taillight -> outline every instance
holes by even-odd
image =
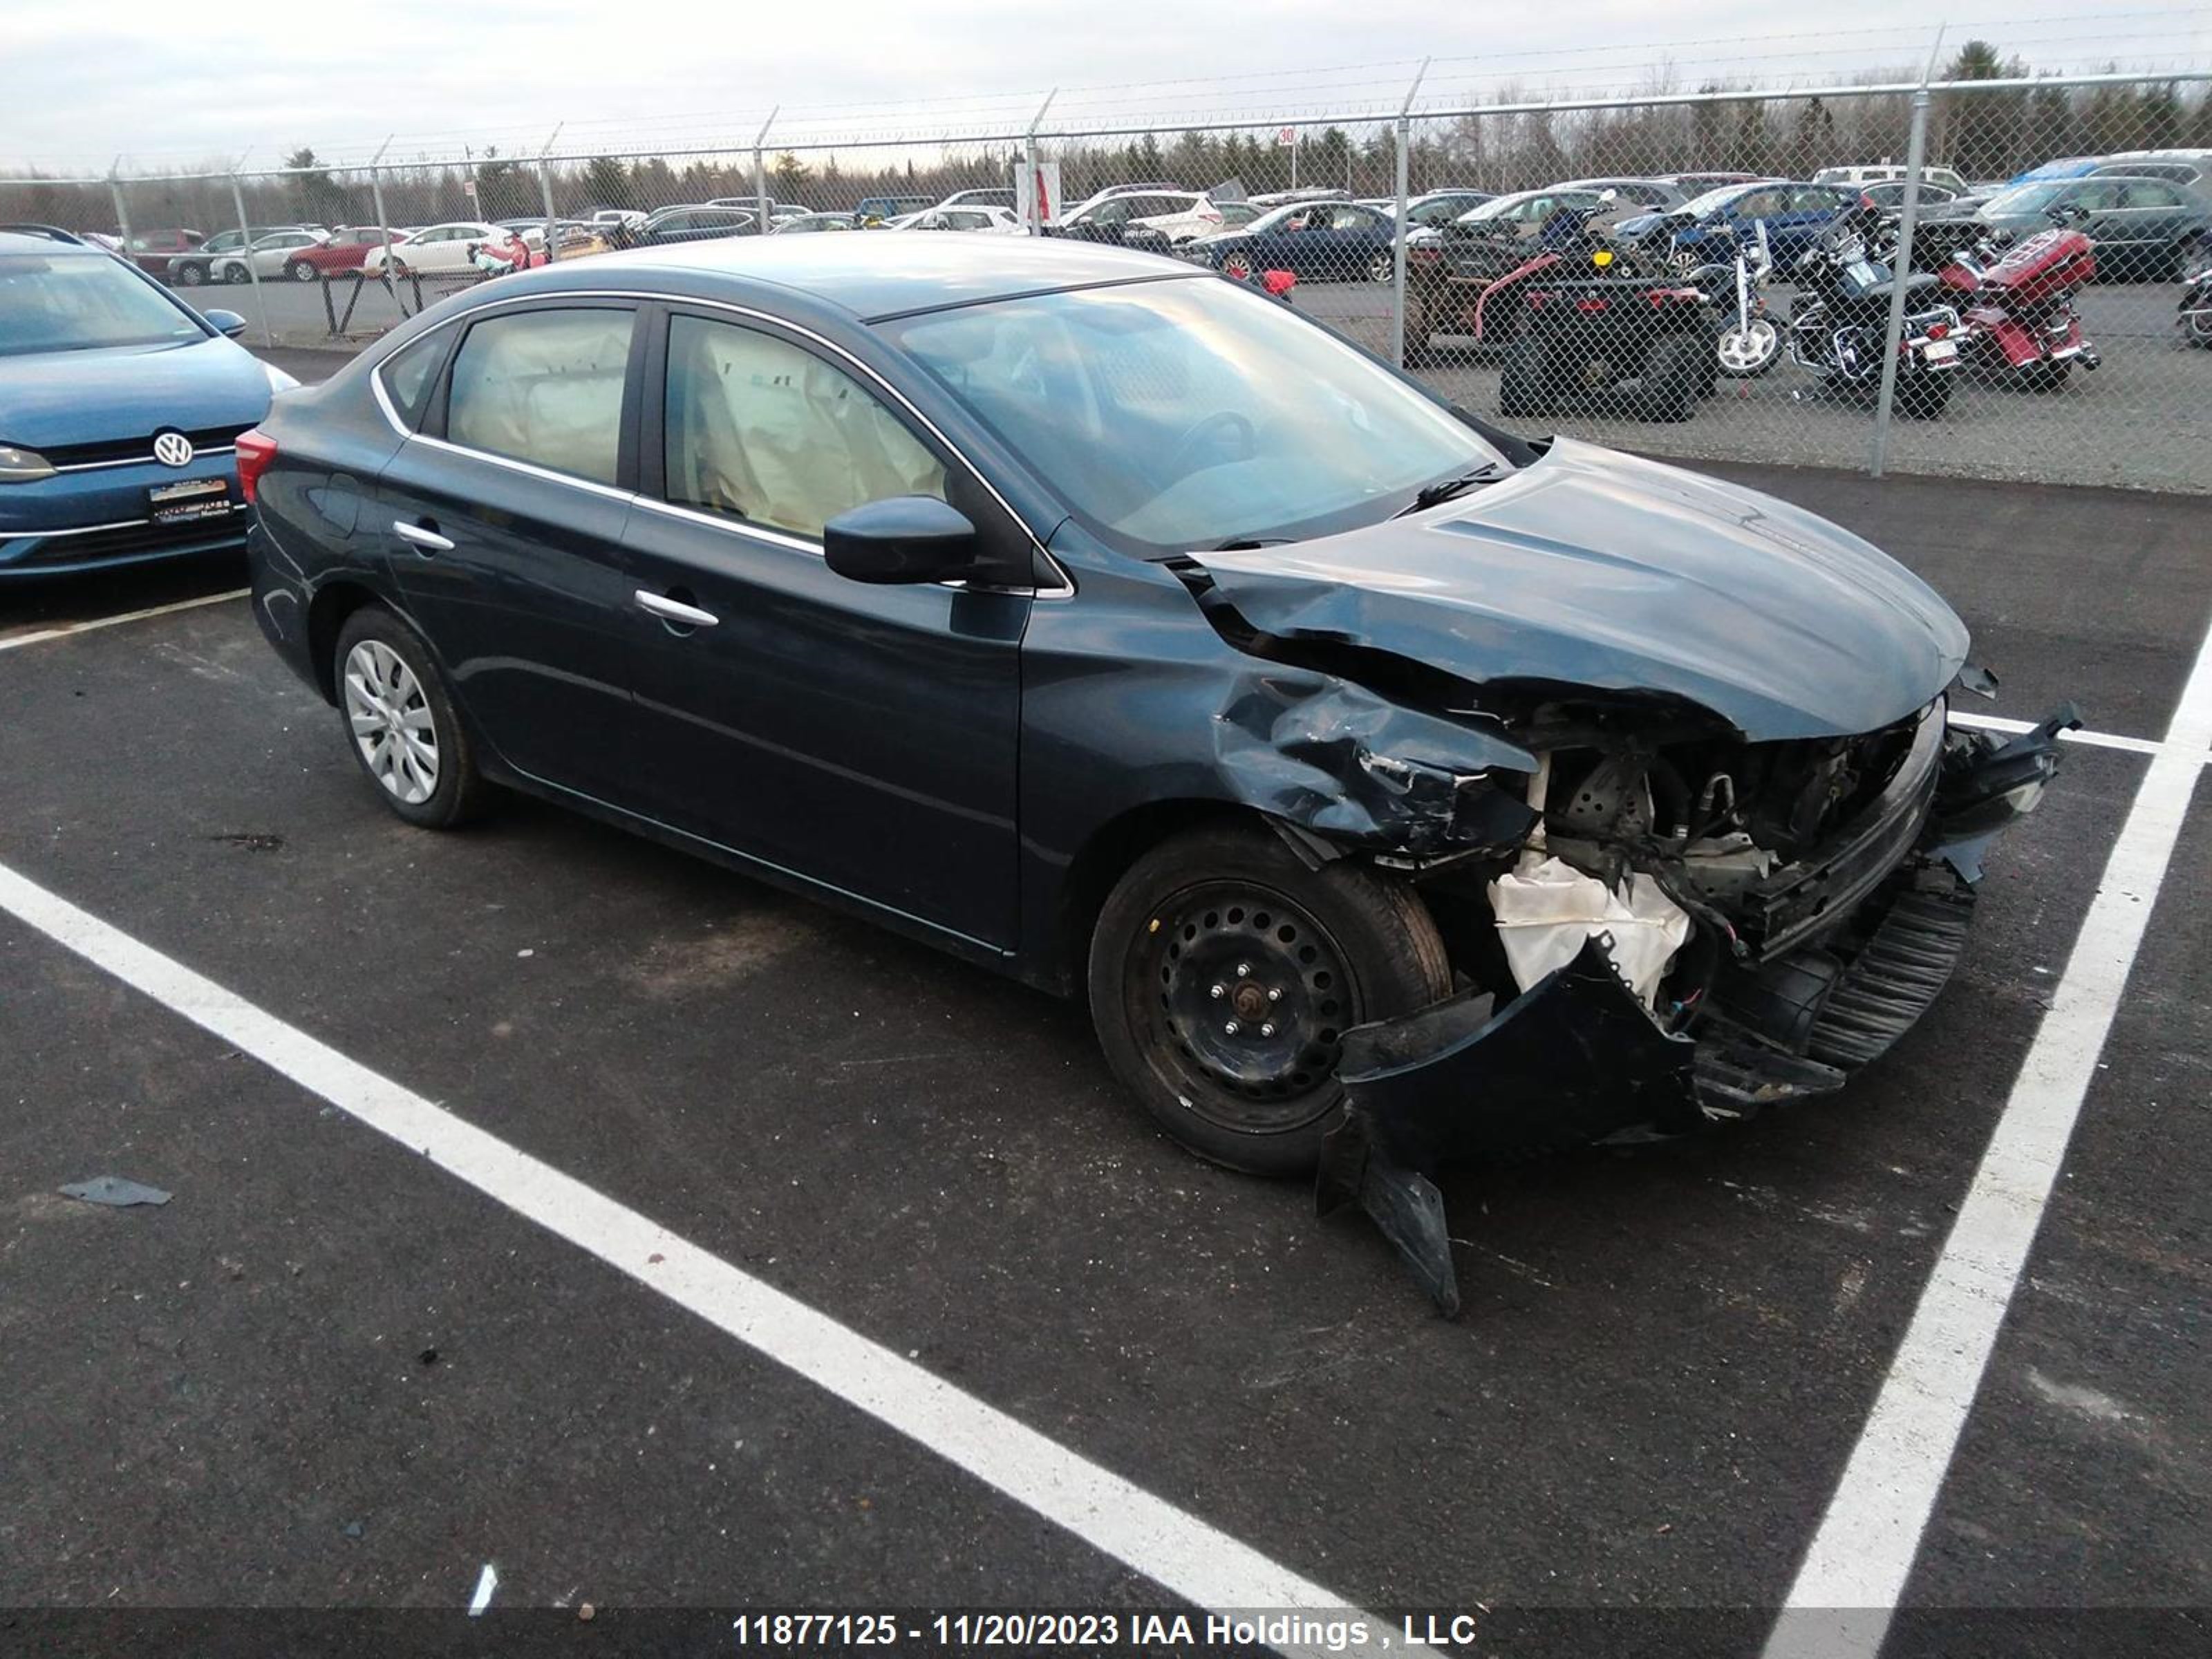
[[[276,457],[278,447],[275,440],[257,428],[240,434],[235,440],[234,456],[241,491],[246,502],[254,503],[258,480]]]
[[[1947,337],[1949,331],[1948,324],[1938,323],[1929,326],[1927,331],[1927,337],[1935,340],[1940,340]]]

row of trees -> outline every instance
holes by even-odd
[[[1409,155],[1413,187],[1526,188],[1569,177],[1728,169],[1802,177],[1821,165],[1904,159],[1911,104],[1905,94],[1868,93],[1800,100],[1764,99],[1711,82],[1697,88],[1708,100],[1579,112],[1534,112],[1416,121]],[[2001,179],[2057,155],[2212,144],[2212,92],[2161,82],[1968,92],[1967,82],[2027,77],[2027,66],[1973,40],[1950,62],[1931,114],[1929,158],[1975,179]],[[1253,194],[1297,182],[1382,197],[1395,189],[1395,146],[1389,122],[1300,128],[1289,146],[1267,131],[1146,133],[1126,142],[1051,138],[1042,152],[1060,163],[1068,200],[1116,182],[1173,179],[1200,189],[1234,178]],[[848,208],[870,194],[939,197],[961,188],[1006,185],[1018,152],[1012,145],[779,153],[768,169],[770,194],[824,209]],[[551,168],[551,196],[562,216],[607,206],[642,209],[754,193],[750,155],[681,158],[600,156]],[[453,217],[514,218],[543,213],[546,190],[538,164],[490,150],[462,164],[402,167],[382,174],[385,210],[395,225]],[[290,176],[243,182],[247,216],[255,222],[374,223],[375,197],[366,175],[331,167],[305,147],[285,158]],[[126,180],[126,203],[134,227],[185,225],[211,232],[236,221],[228,180]],[[0,221],[27,219],[84,229],[113,229],[116,216],[108,188],[36,181],[0,189]],[[1510,84],[1495,89],[1498,104],[1540,101]],[[1678,90],[1661,79],[1647,88],[1654,97]],[[1902,73],[1869,77],[1869,85],[1911,78]]]

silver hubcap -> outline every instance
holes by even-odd
[[[345,708],[351,732],[371,775],[400,803],[417,805],[428,800],[438,787],[439,756],[434,720],[420,684],[398,655],[380,641],[365,639],[349,651],[343,672]]]
[[[1771,321],[1755,319],[1745,328],[1730,328],[1720,337],[1717,347],[1719,360],[1724,369],[1747,373],[1762,366],[1773,356],[1779,344],[1779,333]]]

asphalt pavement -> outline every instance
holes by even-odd
[[[1198,1165],[1155,1133],[1109,1080],[1079,1011],[663,848],[531,802],[449,836],[400,825],[368,793],[327,708],[276,663],[239,600],[235,566],[62,586],[0,612],[0,864],[465,1126],[610,1200],[996,1413],[1354,1605],[1531,1619],[1551,1638],[1503,1650],[1756,1653],[1850,1460],[2068,962],[2148,758],[2078,744],[2042,809],[1996,856],[1968,959],[1927,1021],[1842,1096],[1684,1146],[1466,1172],[1447,1183],[1467,1313],[1440,1322],[1365,1224],[1314,1219],[1310,1192]],[[1144,1605],[1170,1599],[1101,1540],[968,1471],[1001,1452],[902,1434],[653,1289],[647,1263],[611,1264],[503,1200],[456,1160],[379,1135],[287,1073],[0,909],[1,1171],[0,1607],[462,1608],[495,1569],[496,1608],[554,1608],[571,1634],[588,1601],[611,1652],[624,1613],[675,1607]],[[2097,1067],[2075,1137],[1919,1551],[1894,1651],[1960,1651],[1995,1631],[2018,1653],[2183,1650],[2212,1600],[2212,1392],[2206,1391],[2208,950],[2212,842],[2191,809]],[[2100,732],[2160,738],[2212,620],[2200,503],[2143,493],[1952,483],[1734,465],[1724,470],[1869,534],[1950,596],[2004,683],[1990,714],[2027,720],[2072,694]],[[106,1173],[170,1190],[160,1208],[98,1208],[58,1189]],[[182,609],[22,644],[33,634],[161,605]]]

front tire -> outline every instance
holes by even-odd
[[[333,647],[333,678],[348,747],[387,807],[409,823],[436,830],[454,827],[481,812],[491,788],[477,767],[471,744],[453,706],[443,676],[422,637],[390,611],[372,604],[349,616]]]
[[[1255,267],[1250,258],[1241,252],[1231,252],[1223,258],[1219,268],[1225,276],[1238,281],[1249,281],[1254,274]]]
[[[1385,250],[1376,253],[1369,263],[1367,274],[1370,280],[1376,284],[1389,285],[1394,282],[1395,272],[1395,258],[1392,251]]]
[[[242,264],[232,264],[223,267],[222,280],[225,285],[241,285],[251,280],[246,268]]]
[[[287,267],[285,275],[292,280],[301,283],[312,283],[317,279],[317,272],[313,266],[303,261],[294,261]]]
[[[1733,379],[1751,379],[1765,374],[1778,359],[1782,349],[1782,328],[1770,317],[1753,317],[1746,330],[1731,324],[1718,336],[1716,344],[1716,367],[1719,374]]]
[[[1273,834],[1255,825],[1224,823],[1174,836],[1139,859],[1110,893],[1094,930],[1088,960],[1092,1019],[1111,1069],[1168,1133],[1198,1156],[1249,1173],[1290,1176],[1313,1170],[1324,1137],[1341,1118],[1345,1094],[1334,1074],[1345,1030],[1364,1022],[1406,1014],[1450,994],[1451,973],[1435,922],[1411,886],[1344,859],[1312,871]]]
[[[1702,340],[1688,335],[1671,335],[1655,342],[1646,360],[1638,413],[1647,422],[1677,423],[1691,419],[1698,410],[1708,371],[1708,356]]]

